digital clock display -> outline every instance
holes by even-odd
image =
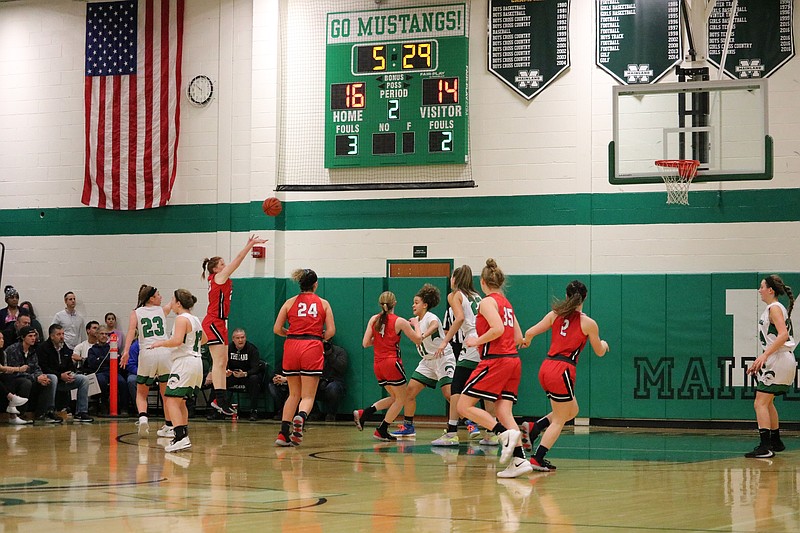
[[[429,41],[409,42],[395,42],[353,47],[353,73],[357,75],[392,73],[414,71],[427,71],[436,70],[438,63],[438,43],[434,40]]]
[[[468,162],[469,137],[467,84],[469,51],[466,5],[462,3],[433,6],[411,5],[395,9],[376,9],[328,13],[325,66],[325,133],[324,166],[329,169],[365,167],[442,164],[464,164]]]

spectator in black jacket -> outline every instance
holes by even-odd
[[[27,310],[20,308],[16,316],[16,320],[5,325],[2,333],[4,337],[6,347],[9,347],[21,340],[20,332],[23,327],[31,326],[31,319]],[[34,345],[41,341],[37,332],[37,337]]]
[[[232,342],[229,346],[229,351],[226,375],[227,379],[227,390],[246,391],[250,402],[250,420],[256,421],[259,415],[257,410],[259,395],[262,389],[262,383],[266,367],[265,363],[261,361],[259,350],[255,345],[247,340],[245,329],[237,328],[232,331]]]
[[[6,349],[6,366],[16,367],[17,371],[12,374],[14,378],[18,379],[20,388],[17,390],[17,394],[23,397],[30,397],[31,391],[38,397],[38,405],[37,414],[40,414],[40,420],[47,423],[59,423],[63,420],[56,416],[54,412],[57,379],[56,375],[43,373],[38,362],[38,357],[34,346],[38,335],[32,326],[23,326],[18,333],[21,340]]]
[[[325,421],[335,421],[339,405],[346,393],[345,376],[348,365],[348,355],[343,348],[326,340],[323,344],[324,350],[324,360],[323,373],[318,386],[316,398],[321,407],[320,411],[324,416]]]
[[[95,373],[101,390],[101,398],[104,402],[108,402],[110,391],[110,346],[108,343],[109,332],[107,326],[100,326],[97,331],[97,343],[90,348],[87,358],[82,369],[84,373]],[[124,373],[120,370],[117,374],[117,388],[118,410],[120,411],[128,405],[128,389]]]
[[[49,337],[37,347],[37,353],[39,364],[44,374],[57,376],[57,389],[71,391],[77,388],[77,400],[76,413],[72,419],[76,422],[90,423],[94,420],[88,416],[88,405],[89,377],[77,373],[77,366],[73,356],[73,351],[67,347],[64,341],[64,328],[59,324],[52,324],[48,331]]]

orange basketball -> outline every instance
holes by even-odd
[[[262,202],[262,207],[263,211],[266,215],[274,217],[280,214],[282,210],[282,204],[280,200],[274,197],[269,197]]]

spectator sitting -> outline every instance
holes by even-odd
[[[81,341],[85,340],[85,330],[84,319],[76,310],[76,295],[71,291],[64,294],[65,309],[56,313],[52,322],[61,325],[64,329],[66,345],[73,350]]]
[[[48,423],[59,423],[63,420],[54,414],[57,379],[56,375],[43,373],[39,365],[37,356],[34,346],[36,339],[36,331],[30,326],[24,326],[19,333],[21,340],[6,349],[6,357],[7,365],[19,369],[13,376],[25,378],[19,384],[18,395],[29,399],[32,388],[38,397],[38,407],[36,412],[40,415],[39,419]]]
[[[5,329],[5,325],[16,320],[19,309],[19,293],[13,286],[7,285],[4,290],[5,301],[7,305],[6,307],[0,310],[0,328]]]
[[[128,390],[129,398],[133,405],[128,404],[128,411],[131,416],[138,414],[138,409],[135,404],[135,400],[137,392],[138,358],[140,350],[138,338],[133,340],[129,349],[129,356],[127,364],[125,368],[127,375],[126,379]]]
[[[318,385],[316,399],[320,404],[320,410],[326,421],[330,422],[335,421],[339,405],[346,392],[345,379],[348,363],[348,356],[344,348],[327,341],[323,343],[324,351],[323,373]]]
[[[125,337],[123,333],[117,325],[117,319],[116,315],[112,312],[106,313],[104,318],[106,326],[109,331],[109,338],[112,333],[117,333],[117,338],[118,346],[121,350],[125,345]]]
[[[38,345],[37,352],[38,360],[43,373],[57,378],[57,389],[70,391],[77,388],[77,396],[76,413],[72,419],[76,422],[93,423],[93,419],[88,416],[89,380],[85,375],[76,374],[77,367],[73,358],[73,352],[64,343],[64,330],[59,324],[52,324],[49,328],[49,338]]]
[[[28,398],[17,395],[13,393],[20,387],[20,382],[28,382],[27,378],[15,378],[14,374],[22,369],[6,365],[6,361],[4,347],[4,338],[0,334],[0,397],[5,397],[7,401],[6,411],[9,415],[8,423],[16,425],[22,425],[31,423],[31,421],[23,419],[17,416],[21,412],[16,408],[27,403]],[[28,370],[26,366],[21,370]]]
[[[288,382],[285,376],[283,376],[282,371],[279,364],[268,385],[268,390],[274,406],[274,420],[281,420],[284,405],[289,396]]]
[[[258,419],[257,405],[266,366],[261,360],[258,348],[246,339],[246,331],[240,327],[232,331],[232,343],[229,347],[228,363],[226,372],[227,380],[226,385],[228,390],[246,390],[250,404],[250,420],[254,421]]]
[[[22,328],[31,325],[31,320],[27,311],[20,309],[16,316],[16,320],[5,325],[5,329],[3,331],[3,335],[5,342],[5,346],[9,347],[18,342],[20,339],[19,333]],[[36,341],[38,344],[38,335]]]
[[[101,390],[101,400],[108,401],[110,393],[110,346],[108,342],[108,329],[104,326],[100,326],[97,330],[97,343],[90,348],[88,356],[84,364],[84,373],[95,373]],[[126,380],[123,372],[117,372],[117,392],[118,406],[121,408],[128,405],[128,393]]]
[[[73,348],[73,359],[75,360],[78,367],[80,369],[87,359],[90,348],[97,343],[97,331],[99,327],[99,323],[96,321],[89,321],[85,327],[87,338],[88,339],[81,342]]]
[[[31,302],[29,301],[25,301],[20,304],[20,309],[27,310],[31,320],[30,325],[35,328],[38,334],[39,341],[45,340],[42,327],[39,321],[38,321]]]

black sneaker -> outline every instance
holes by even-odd
[[[46,423],[61,423],[64,421],[60,417],[56,416],[53,411],[49,411],[43,415],[39,417],[39,420]]]
[[[219,401],[216,399],[212,401],[211,406],[215,409],[220,413],[226,416],[233,416],[236,412],[231,405],[227,400]]]
[[[73,421],[77,423],[91,423],[93,422],[93,418],[89,417],[88,413],[78,413],[73,417]]]
[[[543,472],[556,471],[556,466],[550,463],[547,459],[543,458],[540,463],[535,456],[530,458],[530,463],[533,469],[537,471]]]
[[[769,448],[763,445],[759,445],[750,452],[745,453],[744,456],[747,458],[769,458],[775,455],[773,451]]]
[[[257,410],[253,409],[255,410],[251,410],[249,418],[250,421],[257,421],[259,417],[258,414]]]
[[[781,440],[780,438],[776,439],[772,439],[770,445],[770,449],[774,452],[781,452],[785,450],[786,449],[784,444]]]

